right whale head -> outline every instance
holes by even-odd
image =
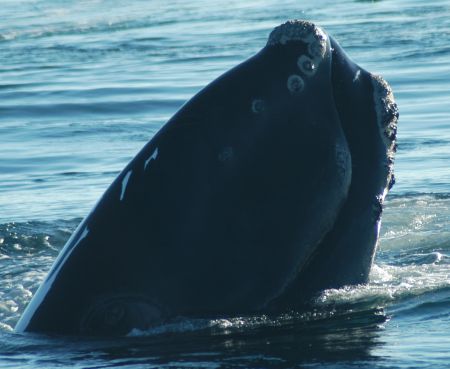
[[[392,180],[391,168],[395,137],[396,107],[388,84],[352,63],[336,42],[321,29],[310,22],[290,21],[273,30],[265,47],[256,55],[222,75],[198,93],[179,110],[123,170],[69,240],[16,326],[16,331],[43,331],[70,334],[122,334],[134,328],[145,328],[163,319],[181,315],[214,316],[266,311],[271,308],[284,308],[301,302],[306,284],[313,293],[327,287],[331,281],[337,286],[361,281],[368,274],[378,235],[381,204]]]

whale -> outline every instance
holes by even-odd
[[[306,307],[322,290],[366,282],[378,244],[383,200],[394,182],[393,168],[398,112],[390,86],[381,77],[373,75],[351,61],[336,41],[321,28],[308,21],[292,20],[279,25],[270,34],[266,45],[256,54],[217,78],[190,99],[153,137],[124,168],[68,240],[16,325],[15,332],[35,332],[64,335],[125,335],[134,329],[146,329],[180,317],[210,317],[279,312]]]

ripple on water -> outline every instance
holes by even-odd
[[[448,367],[449,327],[450,185],[450,104],[450,73],[448,35],[450,9],[447,0],[413,1],[334,1],[302,2],[287,0],[185,2],[181,0],[128,1],[126,7],[115,7],[106,1],[3,1],[0,10],[0,139],[0,220],[0,367],[40,368],[61,367],[206,367],[284,368],[299,367],[323,368],[362,367]],[[9,333],[69,235],[119,171],[185,100],[220,74],[255,53],[264,44],[271,29],[290,18],[312,19],[333,35],[359,65],[386,78],[392,86],[400,110],[399,145],[395,166],[397,183],[386,202],[379,251],[368,284],[323,292],[312,311],[278,316],[245,316],[176,321],[147,332],[131,332],[130,337],[114,340],[82,340]]]

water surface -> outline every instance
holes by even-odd
[[[132,1],[3,0],[0,9],[0,320],[0,368],[104,367],[277,368],[303,367],[324,368],[371,367],[377,368],[450,367],[450,130],[450,4],[444,0],[417,1],[264,1]],[[383,75],[391,84],[401,113],[395,169],[397,181],[387,200],[383,217],[382,237],[369,285],[327,291],[318,299],[315,311],[272,316],[231,317],[213,320],[183,320],[146,332],[132,332],[131,336],[113,340],[73,339],[10,332],[69,235],[124,166],[183,103],[213,79],[263,48],[272,28],[293,17],[315,21],[336,38],[353,60],[369,71]]]

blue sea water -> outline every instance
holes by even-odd
[[[334,1],[254,0],[250,1],[114,0],[0,0],[0,368],[43,368],[64,367],[87,368],[250,368],[450,368],[450,2],[446,0]],[[314,21],[337,39],[353,60],[369,71],[383,75],[392,86],[400,112],[395,170],[397,183],[387,198],[378,253],[367,285],[324,291],[312,312],[275,316],[234,317],[212,320],[186,320],[114,340],[74,339],[11,332],[14,326],[70,234],[122,168],[182,104],[213,79],[263,48],[272,28],[293,17]]]

